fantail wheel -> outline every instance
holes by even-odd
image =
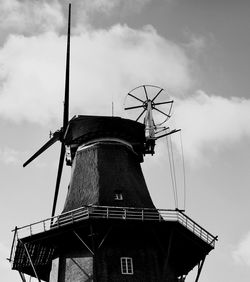
[[[168,96],[165,90],[157,86],[149,85],[143,85],[133,89],[127,94],[125,102],[125,110],[130,110],[130,117],[135,120],[144,123],[146,130],[149,134],[146,134],[152,138],[156,137],[155,135],[163,128],[162,125],[171,117],[171,113],[173,102],[173,100],[169,100]]]

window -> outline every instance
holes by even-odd
[[[114,199],[118,201],[119,201],[123,200],[123,196],[122,191],[118,190],[115,190],[114,193]]]
[[[132,258],[128,257],[121,257],[121,273],[124,274],[133,274],[133,263]]]

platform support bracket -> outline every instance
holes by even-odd
[[[22,281],[25,282],[26,282],[26,279],[23,273],[19,271],[18,271]]]
[[[111,226],[104,236],[100,243],[99,242],[98,249],[102,246],[102,245],[110,233],[113,227]]]
[[[205,261],[206,256],[199,262],[198,267],[197,275],[195,281],[196,282],[198,282],[202,269]]]
[[[87,278],[86,282],[91,281],[92,281],[93,277],[93,275],[89,275],[80,265],[75,259],[71,258],[71,262],[72,260],[74,264],[87,276]]]
[[[93,256],[94,254],[94,253],[91,249],[83,240],[76,231],[73,231],[73,232],[76,236],[86,248],[90,251]]]

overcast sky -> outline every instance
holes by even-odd
[[[110,115],[113,100],[115,115],[127,117],[122,108],[127,92],[143,83],[162,86],[175,102],[169,125],[173,128],[181,128],[186,170],[186,213],[213,234],[220,237],[214,251],[207,257],[200,280],[204,282],[247,282],[250,278],[250,226],[249,222],[250,176],[250,87],[249,83],[250,63],[250,2],[246,0],[125,0],[72,0],[71,76],[70,85],[70,115],[79,114]],[[16,225],[21,226],[50,216],[60,147],[57,143],[26,168],[22,169],[22,163],[48,139],[50,130],[55,131],[61,127],[64,89],[67,11],[68,1],[50,0],[0,0],[0,160],[1,194],[0,272],[5,282],[20,281],[18,273],[11,270],[5,258],[9,255],[12,237],[11,231]],[[166,143],[162,141],[157,144],[155,157],[146,157],[143,167],[150,192],[157,208],[175,208],[172,190],[169,183]],[[179,208],[183,208],[183,183],[179,134],[173,137],[175,146]],[[59,198],[58,214],[63,205],[69,179],[70,169],[65,168]],[[192,272],[186,282],[193,281]]]

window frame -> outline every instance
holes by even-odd
[[[123,195],[122,191],[118,190],[115,190],[114,193],[114,200],[117,201],[122,201],[123,199]]]
[[[126,275],[133,275],[134,273],[133,265],[133,261],[132,257],[122,257],[120,258],[121,266],[121,274]]]

